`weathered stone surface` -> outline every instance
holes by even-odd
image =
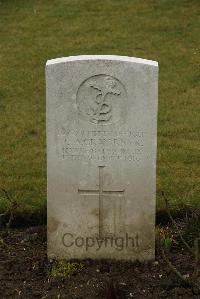
[[[135,259],[146,260],[154,258],[155,212],[156,154],[157,96],[158,66],[157,62],[135,58],[116,56],[79,56],[49,60],[46,67],[47,95],[47,153],[48,175],[48,256],[58,258],[90,258]]]

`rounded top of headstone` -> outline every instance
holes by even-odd
[[[95,60],[114,61],[131,62],[140,64],[149,65],[153,66],[158,67],[158,63],[159,62],[150,60],[138,58],[126,56],[112,55],[80,55],[76,56],[72,56],[59,58],[48,60],[46,64],[47,66],[50,65],[62,63],[80,61],[88,61]]]

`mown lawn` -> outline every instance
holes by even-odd
[[[159,209],[163,207],[162,190],[178,209],[184,204],[199,206],[200,181],[199,177],[200,169],[198,163],[199,153],[200,107],[199,103],[200,79],[200,0],[55,0],[1,0],[0,5],[0,151],[0,187],[8,191],[12,198],[17,200],[26,208],[37,212],[46,211],[46,159],[45,128],[45,78],[44,71],[46,60],[58,57],[83,54],[115,54],[139,57],[158,61],[160,66],[159,87],[158,148],[157,175],[157,204]],[[0,211],[4,210],[8,203],[5,195],[1,191],[0,200]]]

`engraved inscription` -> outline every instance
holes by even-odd
[[[91,77],[84,81],[79,88],[77,94],[77,103],[80,115],[85,119],[93,123],[98,124],[111,124],[123,119],[125,116],[126,94],[125,88],[119,80],[113,77],[108,75],[100,74]]]
[[[60,154],[63,159],[79,160],[84,161],[94,160],[98,162],[99,161],[113,161],[120,160],[133,162],[137,162],[141,161],[143,155],[144,149],[144,132],[140,131],[126,130],[122,131],[110,130],[72,130],[66,135],[59,135],[60,140],[59,145],[61,146],[60,150]]]
[[[107,190],[105,191],[103,186],[104,184],[104,176],[103,171],[105,166],[98,166],[99,170],[99,188],[95,190],[86,190],[78,189],[78,193],[81,195],[86,195],[84,196],[93,195],[98,195],[99,199],[99,214],[98,212],[99,220],[99,238],[102,238],[106,236],[106,229],[104,223],[104,216],[103,212],[104,208],[103,201],[104,197],[109,196],[120,198],[123,198],[125,190],[113,190],[109,191]],[[117,228],[115,227],[114,229],[116,232]],[[114,226],[116,226],[116,225],[114,222]]]

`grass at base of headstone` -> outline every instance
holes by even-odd
[[[140,0],[132,1],[128,0],[112,1],[60,1],[38,1],[0,1],[0,49],[1,53],[0,86],[0,112],[1,116],[0,131],[0,158],[0,187],[5,189],[18,201],[36,215],[46,208],[46,172],[45,113],[45,84],[44,67],[47,59],[65,56],[84,54],[112,54],[132,56],[150,59],[158,61],[160,66],[159,85],[158,149],[157,170],[157,206],[158,210],[164,207],[162,192],[167,196],[175,209],[185,204],[195,207],[199,206],[200,179],[199,178],[200,168],[198,164],[199,136],[199,86],[200,72],[198,67],[200,56],[200,37],[199,33],[200,21],[199,17],[200,5],[199,0],[154,1]],[[0,194],[0,212],[5,211],[7,205],[4,197]]]
[[[79,262],[71,262],[63,260],[59,260],[61,261],[55,261],[55,262],[52,266],[48,273],[48,275],[50,278],[67,277],[73,275],[75,275],[80,272],[83,268],[83,264]]]

